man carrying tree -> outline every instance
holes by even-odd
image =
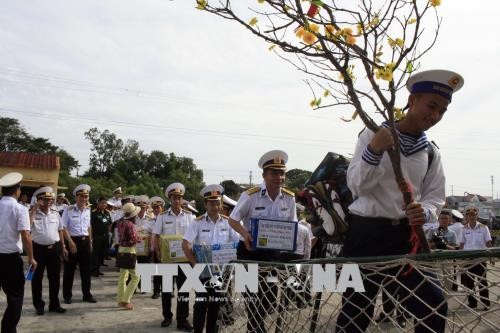
[[[349,207],[352,216],[344,247],[344,256],[351,257],[396,255],[410,253],[410,239],[411,227],[434,221],[444,203],[445,195],[445,180],[440,155],[429,143],[425,131],[437,124],[442,118],[452,98],[452,94],[462,87],[463,79],[460,75],[450,71],[440,70],[431,70],[418,73],[410,77],[406,85],[410,92],[407,116],[396,124],[398,138],[393,137],[385,122],[375,134],[368,128],[361,133],[347,175],[348,185],[356,199]],[[403,305],[416,319],[416,332],[444,332],[447,309],[447,305],[441,289],[437,287],[438,282],[431,276],[426,276],[414,269],[397,267],[375,274],[365,271],[367,277],[364,282],[366,293],[357,293],[350,289],[344,293],[342,303],[343,307],[337,321],[337,332],[364,332],[373,316],[375,299],[380,288],[396,280],[410,290],[414,296],[408,297],[402,301]],[[399,145],[402,171],[412,189],[416,199],[404,208],[400,189],[394,180],[394,173],[389,157],[384,152],[395,147]],[[434,157],[430,164],[427,149],[434,149]]]

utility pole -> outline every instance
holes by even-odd
[[[494,177],[493,175],[489,178],[491,178],[491,184],[492,202],[494,199]]]
[[[454,193],[454,185],[451,185],[451,194],[453,197]]]
[[[252,171],[250,171],[249,174],[249,185],[251,188],[252,184]]]

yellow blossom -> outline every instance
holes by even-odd
[[[388,44],[393,48],[397,46],[401,48],[403,48],[404,44],[404,40],[400,38],[392,39],[393,38],[388,38]]]
[[[407,22],[407,24],[413,24],[417,22],[417,19],[415,18],[410,18]]]
[[[380,22],[380,20],[377,14],[369,23],[369,26],[372,27],[378,25]]]
[[[319,26],[313,23],[310,23],[308,28],[309,28],[308,30],[312,32],[317,33],[319,32]]]
[[[311,100],[309,104],[312,108],[317,107],[319,107],[321,103],[321,98],[317,99],[315,99]]]
[[[354,45],[356,42],[356,36],[355,38],[352,34],[352,29],[350,28],[343,28],[340,33],[341,35],[344,39],[347,45]]]
[[[359,35],[363,34],[364,30],[364,27],[362,23],[358,23],[357,25],[357,29],[358,35]]]
[[[251,26],[257,25],[256,24],[258,21],[259,20],[255,17],[253,17],[249,22],[248,24]]]
[[[204,10],[207,5],[208,4],[206,0],[197,0],[197,4],[196,8],[200,10]]]
[[[303,40],[305,44],[310,45],[316,42],[317,38],[313,33],[308,31],[304,31],[303,36]]]
[[[434,7],[442,5],[441,4],[441,0],[429,0],[429,4]]]
[[[304,34],[305,30],[304,27],[300,26],[302,27],[299,27],[296,31],[296,35],[298,38],[302,38]]]
[[[328,97],[331,93],[330,92],[327,88],[323,93],[324,98],[325,97]]]
[[[393,63],[389,63],[383,67],[379,68],[376,69],[375,74],[377,79],[381,79],[387,81],[392,81],[393,79],[393,71],[395,67],[395,64]]]
[[[270,51],[272,51],[276,46],[276,44],[272,44],[268,49]]]
[[[396,121],[398,121],[402,120],[405,116],[405,115],[402,111],[402,109],[398,107],[394,107],[393,112],[394,110],[394,117]]]

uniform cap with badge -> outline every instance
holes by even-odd
[[[122,188],[121,187],[117,187],[117,188],[113,190],[114,195],[116,193],[120,193],[121,195],[122,191]]]
[[[417,72],[408,79],[406,86],[410,93],[432,93],[437,94],[447,99],[450,103],[452,99],[452,94],[462,88],[464,81],[463,77],[459,74],[455,72],[446,70],[426,70],[428,71]]]
[[[132,203],[125,203],[127,204],[123,205],[122,209],[125,215],[125,217],[135,217],[140,212],[141,208],[137,206],[136,206]]]
[[[76,196],[80,195],[85,196],[89,196],[90,190],[91,192],[91,188],[89,185],[85,184],[79,184],[73,191],[73,195]]]
[[[161,206],[162,208],[165,204],[165,201],[160,197],[159,196],[155,196],[151,198],[150,199],[150,204],[152,207],[156,207]]]
[[[234,200],[224,194],[223,195],[223,205],[230,207],[235,207],[237,203],[238,202]]]
[[[220,202],[221,197],[223,194],[224,189],[221,185],[217,184],[206,185],[200,192],[200,195],[203,196],[204,200],[212,201],[216,201],[219,200]]]
[[[33,197],[36,197],[36,199],[54,199],[54,193],[52,187],[48,186],[44,186],[46,187],[41,187],[36,190],[33,195]]]
[[[59,198],[65,198],[65,193],[58,193],[57,196]]]
[[[278,150],[273,150],[264,154],[260,159],[257,165],[264,170],[267,169],[286,170],[286,164],[288,159],[288,155],[284,151]]]
[[[149,197],[146,195],[135,196],[135,202],[134,202],[137,206],[142,207],[146,207],[149,203]]]
[[[23,176],[21,173],[15,172],[11,172],[6,174],[0,178],[0,187],[12,187],[16,185],[20,184],[21,180],[22,180]]]
[[[172,195],[177,195],[184,196],[185,192],[185,186],[182,184],[177,182],[171,184],[166,188],[165,193],[166,196],[169,197]]]

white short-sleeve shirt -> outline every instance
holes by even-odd
[[[284,221],[298,221],[296,213],[296,208],[294,195],[282,190],[273,201],[268,194],[265,184],[263,183],[258,191],[254,191],[251,189],[243,192],[235,207],[231,213],[230,218],[236,221],[242,221],[247,231],[250,231],[250,220],[253,218],[281,220]]]
[[[295,253],[304,256],[304,259],[309,259],[311,251],[311,242],[314,237],[311,229],[310,224],[303,220],[301,220],[298,224],[297,232],[297,236],[296,249]]]
[[[471,228],[468,226],[464,226],[460,241],[461,245],[463,243],[464,245],[463,250],[487,249],[486,243],[492,240],[489,229],[487,226],[480,223],[476,223],[475,227]]]
[[[184,239],[192,244],[201,244],[206,245],[219,244],[231,242],[237,242],[239,239],[239,234],[234,231],[230,226],[226,217],[219,215],[216,221],[212,221],[206,212],[205,214],[198,218],[190,224],[184,236]]]
[[[64,211],[62,215],[62,219],[63,227],[68,230],[70,236],[90,236],[88,231],[91,225],[91,209],[87,206],[82,212],[76,205],[72,205],[67,207]]]
[[[38,208],[31,223],[31,234],[33,242],[42,245],[52,245],[60,240],[59,233],[60,230],[63,230],[62,220],[57,210],[50,209],[48,213],[46,214]]]
[[[157,235],[184,235],[188,227],[194,219],[193,215],[189,212],[183,210],[177,215],[170,209],[158,215],[154,224],[152,232]]]
[[[27,208],[19,203],[11,196],[4,196],[0,201],[0,253],[7,254],[16,252],[21,253],[23,250],[20,232],[25,230],[29,231],[30,229],[29,213]]]

